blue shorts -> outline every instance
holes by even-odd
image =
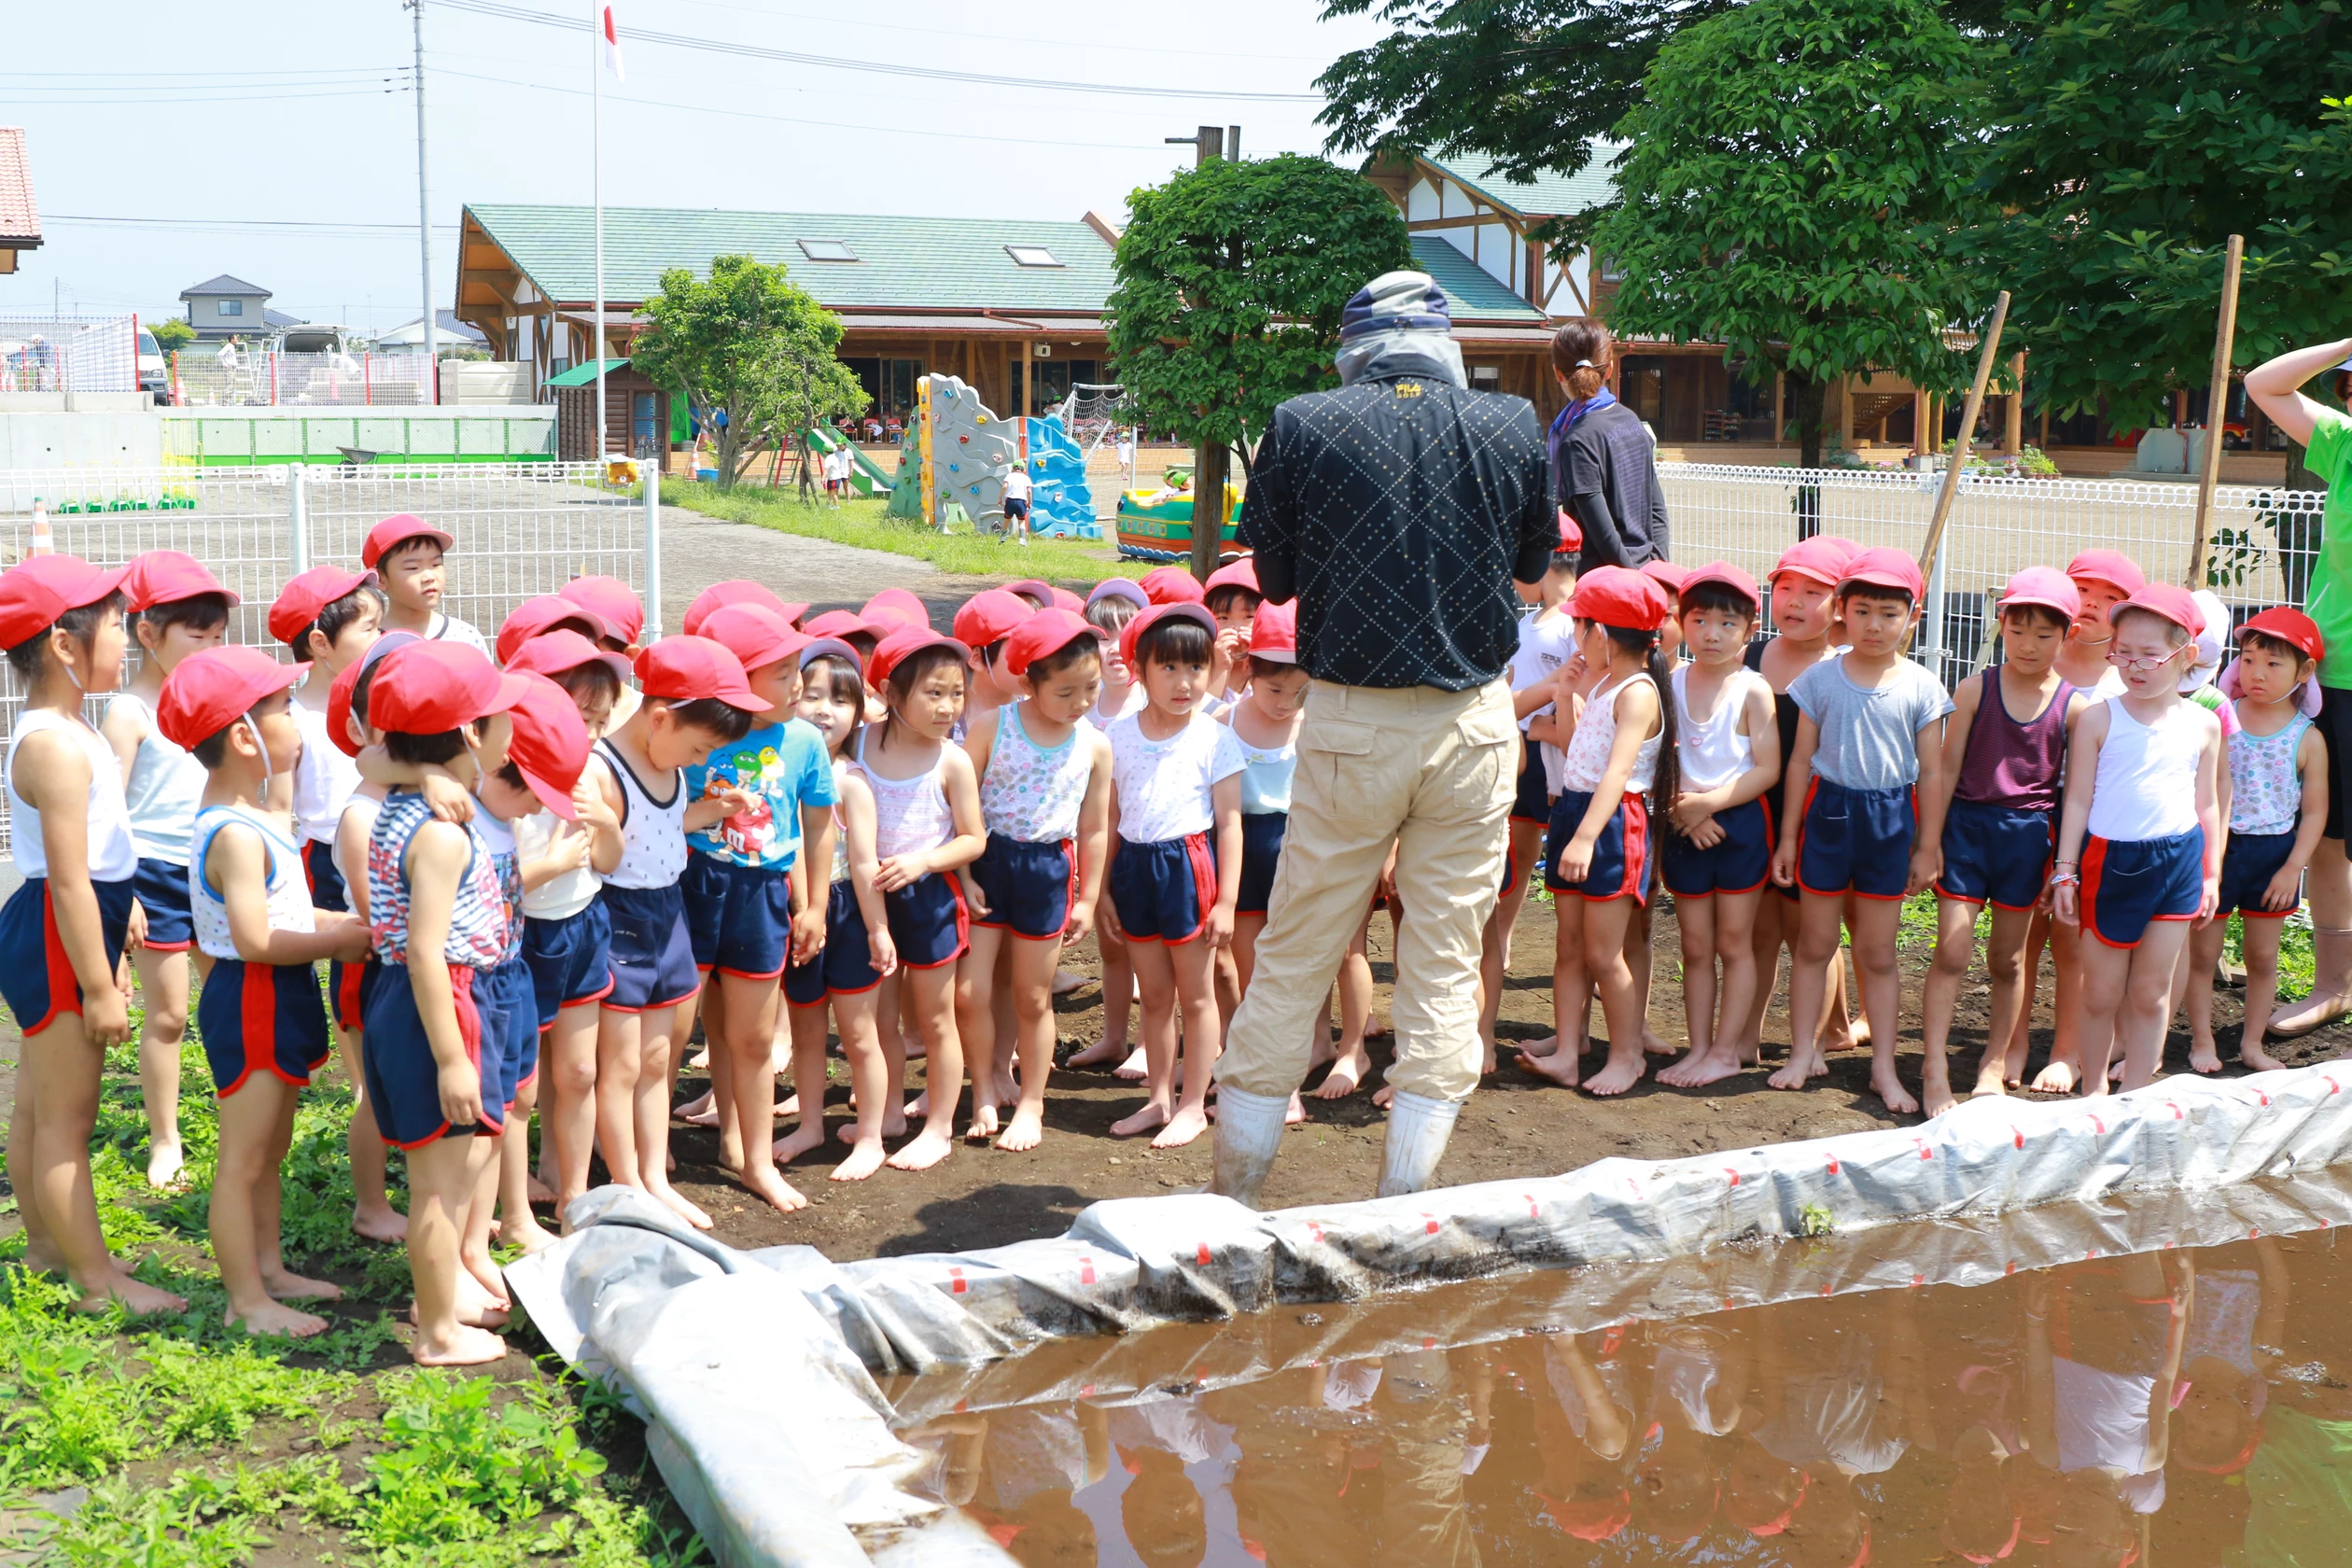
[[[1150,842],[1120,841],[1115,847],[1110,870],[1110,891],[1122,931],[1127,941],[1183,945],[1198,936],[1218,894],[1218,874],[1211,841],[1206,833],[1194,833],[1179,839]]]
[[[2182,833],[2146,841],[2111,841],[2093,836],[2086,838],[2080,873],[2081,927],[2109,947],[2133,948],[2144,939],[2149,924],[2158,920],[2192,921],[2201,903],[2204,843],[2202,827]]]
[[[694,966],[700,974],[718,973],[759,981],[780,976],[789,959],[791,911],[789,868],[746,866],[692,851],[679,884]]]
[[[602,901],[594,901],[571,917],[549,919],[525,917],[522,958],[532,974],[539,1028],[552,1027],[561,1009],[601,1002],[613,989],[614,980],[609,957],[609,920]]]
[[[29,1036],[47,1029],[60,1015],[82,1013],[81,989],[60,935],[49,902],[47,877],[26,879],[0,908],[0,999],[6,1001],[22,1035]],[[101,915],[102,937],[110,972],[119,964],[134,894],[135,876],[114,882],[92,881]]]
[[[1522,732],[1522,763],[1519,773],[1514,801],[1509,813],[1509,819],[1548,828],[1550,818],[1550,799],[1548,794],[1547,772],[1541,756],[1539,744],[1526,737]]]
[[[1007,497],[1002,500],[1002,511],[1005,517],[1011,520],[1025,520],[1029,516],[1030,503],[1026,498]]]
[[[234,959],[216,959],[200,993],[195,1022],[219,1099],[236,1093],[257,1071],[271,1073],[291,1086],[305,1086],[331,1051],[315,971],[311,965],[263,965]]]
[[[1662,881],[1677,898],[1704,898],[1717,893],[1741,894],[1755,891],[1766,885],[1776,843],[1770,809],[1760,797],[1715,814],[1714,821],[1724,830],[1724,837],[1711,847],[1701,849],[1671,826],[1662,845]]]
[[[965,871],[987,906],[987,913],[975,920],[978,925],[1009,930],[1015,938],[1033,941],[1057,941],[1062,938],[1077,891],[1077,861],[1073,840],[1019,841],[990,833],[983,853]]]
[[[1798,834],[1798,882],[1804,893],[1838,897],[1850,890],[1867,899],[1899,900],[1904,896],[1917,829],[1914,791],[1909,785],[1882,790],[1852,790],[1817,777],[1810,787]]]
[[[969,917],[959,880],[954,876],[930,872],[914,884],[884,894],[887,922],[903,969],[934,969],[954,962],[967,946]]]
[[[147,917],[146,948],[163,953],[188,951],[193,944],[189,866],[144,857],[139,860],[133,881],[135,896]]]
[[[1242,857],[1236,910],[1237,914],[1265,915],[1268,910],[1275,877],[1286,834],[1287,812],[1242,813]]]
[[[500,1133],[505,1126],[502,1070],[494,1051],[486,1051],[481,1017],[472,997],[480,973],[459,964],[449,968],[455,1017],[468,1059],[478,1069],[482,1111],[480,1123],[461,1127],[449,1125],[441,1109],[437,1065],[413,997],[410,971],[405,964],[385,963],[370,995],[365,1026],[364,1075],[378,1130],[386,1142],[411,1150],[446,1137]]]
[[[367,1001],[382,967],[381,961],[371,954],[357,965],[338,959],[329,962],[329,994],[330,1014],[335,1026],[347,1036],[363,1033]]]
[[[1589,791],[1563,791],[1556,799],[1545,843],[1546,886],[1556,892],[1574,892],[1591,903],[1629,897],[1645,905],[1652,872],[1652,838],[1645,799],[1637,793],[1626,793],[1595,842],[1589,872],[1581,883],[1561,881],[1556,870],[1567,843],[1574,837],[1595,796]]]
[[[701,988],[679,885],[648,889],[624,889],[607,883],[597,894],[609,919],[609,948],[612,987],[600,1002],[608,1010],[636,1013],[679,1004]]]
[[[483,1036],[483,1054],[485,1061],[495,1053],[497,1061],[500,1108],[511,1108],[521,1088],[535,1080],[539,1063],[539,1034],[538,1007],[533,973],[522,958],[478,973],[472,990]]]
[[[828,899],[825,946],[807,963],[788,968],[783,981],[787,1004],[805,1008],[822,1005],[830,996],[864,993],[880,986],[882,978],[873,965],[868,930],[849,881],[833,883]]]
[[[2262,895],[2290,857],[2297,833],[2254,834],[2232,831],[2227,835],[2219,879],[2219,898],[2217,919],[2236,912],[2248,918],[2283,918],[2300,907],[2300,896],[2283,909],[2265,908]]]
[[[310,886],[314,907],[337,912],[350,912],[347,885],[332,856],[332,845],[327,841],[312,839],[304,842],[302,852],[303,864]]]
[[[2037,903],[2047,884],[2055,846],[2055,817],[2049,811],[2017,809],[1955,798],[1951,803],[1941,839],[1943,868],[1935,889],[1943,898],[2015,912],[2029,909]]]

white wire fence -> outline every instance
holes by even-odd
[[[138,328],[133,315],[100,318],[0,317],[0,392],[133,392],[138,390]]]
[[[1963,474],[1928,591],[1914,654],[1952,686],[1995,657],[1997,619],[1991,608],[2009,575],[2030,565],[2063,567],[2079,552],[2095,547],[2121,551],[2139,564],[2150,581],[2183,582],[2189,568],[2197,497],[2194,483]],[[1822,533],[1916,554],[1924,543],[1942,475],[1933,472],[1827,470],[1665,463],[1658,467],[1667,500],[1673,559],[1687,566],[1725,559],[1762,579],[1779,554],[1798,539]],[[2219,487],[2211,514],[2206,582],[2238,620],[2270,604],[2303,604],[2317,551],[2324,493],[2246,486]]]
[[[413,406],[437,403],[435,359],[421,354],[375,354],[273,352],[227,346],[180,349],[170,356],[169,394],[176,407],[268,406]]]
[[[250,469],[0,470],[0,566],[13,565],[32,552],[36,502],[57,551],[111,566],[155,549],[178,549],[203,562],[242,602],[231,614],[230,639],[292,658],[266,631],[268,608],[288,578],[315,564],[343,561],[356,567],[365,535],[385,516],[409,511],[453,534],[442,609],[475,625],[488,641],[514,605],[584,575],[609,575],[629,582],[649,604],[658,602],[658,482],[649,470],[643,486],[613,487],[597,463],[387,466],[352,469],[289,465]],[[25,694],[13,671],[0,665],[0,758]],[[0,812],[0,855],[9,848],[5,813]]]

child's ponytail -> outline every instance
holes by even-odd
[[[1677,705],[1673,694],[1670,666],[1658,634],[1651,634],[1645,665],[1655,685],[1659,707],[1661,729],[1651,799],[1652,812],[1661,814],[1670,809],[1679,791],[1679,763]]]

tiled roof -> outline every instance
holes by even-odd
[[[1424,153],[1424,161],[1480,193],[1495,205],[1528,217],[1573,216],[1614,199],[1611,163],[1624,144],[1596,142],[1589,144],[1591,155],[1584,168],[1574,175],[1543,173],[1531,182],[1507,181],[1494,175],[1492,161],[1479,154],[1452,159]]]
[[[1455,320],[1514,321],[1540,324],[1547,319],[1542,312],[1513,293],[1440,234],[1424,232],[1410,237],[1416,262],[1446,290]]]
[[[8,244],[13,248],[30,248],[41,241],[41,228],[32,183],[22,128],[0,125],[0,244]]]
[[[748,254],[764,262],[786,262],[792,280],[828,307],[1099,312],[1114,286],[1112,247],[1083,221],[972,219],[607,207],[604,216],[607,301],[639,302],[656,291],[660,272],[679,265],[702,274],[718,254]],[[589,206],[468,204],[467,212],[543,293],[562,303],[587,301],[594,294],[594,216]],[[854,261],[812,261],[798,241],[845,242],[859,258]],[[1006,245],[1045,245],[1060,267],[1024,267],[1007,254]]]
[[[191,286],[181,291],[180,298],[185,299],[198,295],[211,296],[215,295],[268,298],[273,291],[227,274],[220,274],[208,281]]]

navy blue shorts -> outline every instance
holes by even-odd
[[[1243,813],[1241,817],[1242,855],[1236,914],[1265,915],[1267,911],[1286,833],[1288,816],[1286,812]]]
[[[189,866],[142,857],[133,878],[134,894],[147,917],[146,948],[163,953],[188,951],[193,944]]]
[[[1209,835],[1197,833],[1179,839],[1150,842],[1120,841],[1115,847],[1110,869],[1110,891],[1122,931],[1128,941],[1182,945],[1197,937],[1217,897],[1218,873]]]
[[[709,855],[691,851],[679,884],[694,965],[699,973],[718,973],[758,981],[780,976],[789,959],[791,911],[789,868],[752,867],[721,861]]]
[[[1026,520],[1029,516],[1030,505],[1029,500],[1020,497],[1007,497],[1002,499],[1002,511],[1005,517],[1010,520]]]
[[[417,1007],[406,964],[385,963],[369,997],[362,1068],[379,1132],[386,1142],[406,1150],[421,1147],[446,1136],[501,1133],[504,1124],[504,1090],[501,1068],[494,1051],[486,1051],[482,1020],[472,997],[479,972],[457,964],[449,969],[455,1016],[467,1057],[478,1069],[483,1117],[477,1124],[454,1127],[443,1116],[439,1097],[438,1069]]]
[[[954,876],[930,872],[914,884],[884,894],[886,917],[902,969],[934,969],[950,963],[961,956],[967,945],[969,917],[959,881]]]
[[[305,1086],[331,1051],[315,970],[310,965],[263,965],[234,959],[216,959],[200,992],[195,1022],[219,1099],[236,1093],[256,1071],[269,1072],[291,1086]]]
[[[1777,845],[1768,805],[1760,797],[1715,814],[1714,821],[1724,830],[1724,837],[1709,848],[1699,848],[1671,826],[1662,845],[1662,881],[1677,898],[1701,898],[1718,893],[1742,894],[1757,890],[1769,880],[1771,861]]]
[[[1943,868],[1935,887],[1939,895],[1957,901],[2011,911],[2030,909],[2038,902],[2047,884],[2055,845],[2055,820],[2051,811],[2017,809],[1955,798],[1951,803],[1941,840]]]
[[[0,1000],[5,1000],[22,1035],[31,1036],[49,1027],[61,1014],[81,1014],[81,990],[58,930],[49,896],[48,879],[27,878],[0,908]],[[119,964],[134,894],[135,876],[114,882],[92,881],[101,915],[102,934],[110,973]]]
[[[522,958],[532,974],[539,1028],[551,1028],[562,1009],[601,1002],[613,989],[614,980],[609,956],[609,920],[602,901],[594,901],[571,917],[552,919],[525,917]]]
[[[681,891],[678,884],[654,889],[624,889],[607,883],[597,895],[609,917],[609,948],[612,987],[600,1003],[609,1010],[636,1013],[677,1004],[698,992],[700,986]]]
[[[332,845],[326,840],[305,840],[302,852],[303,864],[310,887],[314,907],[337,912],[350,912],[347,885],[332,856]]]
[[[1556,872],[1561,854],[1580,825],[1594,797],[1590,791],[1563,791],[1556,799],[1545,843],[1546,886],[1556,892],[1574,892],[1591,903],[1629,897],[1645,905],[1651,883],[1653,842],[1645,797],[1628,792],[1595,841],[1590,866],[1583,882],[1571,884],[1561,880]]]
[[[976,924],[1008,930],[1016,938],[1033,941],[1060,941],[1077,893],[1077,862],[1074,841],[1018,841],[991,833],[982,855],[965,870],[987,907],[987,913],[976,918]]]
[[[2283,908],[2274,909],[2263,906],[2264,891],[2289,861],[2296,836],[2294,831],[2268,835],[2232,832],[2227,836],[2219,880],[2219,900],[2217,919],[2236,912],[2249,918],[2283,918],[2300,906],[2300,896]]]
[[[484,1060],[496,1054],[498,1068],[501,1108],[511,1108],[521,1089],[536,1077],[539,1061],[539,1014],[534,977],[527,963],[521,958],[477,974],[472,993],[483,1033]]]
[[[1850,889],[1862,899],[1898,900],[1904,896],[1917,829],[1914,791],[1910,785],[1882,790],[1852,790],[1817,777],[1812,781],[1798,834],[1798,881],[1804,893],[1839,897]]]
[[[1547,791],[1547,779],[1538,743],[1526,737],[1522,732],[1522,762],[1518,777],[1515,797],[1509,815],[1511,820],[1525,822],[1540,827],[1548,827],[1550,817],[1550,800]]]
[[[381,961],[371,954],[364,961],[356,964],[338,959],[329,962],[329,994],[330,1014],[335,1026],[347,1036],[363,1032],[367,1001],[382,967]]]
[[[788,968],[783,980],[787,1004],[804,1008],[822,1005],[830,996],[864,993],[880,986],[882,977],[874,967],[867,927],[849,881],[833,883],[828,899],[825,946],[807,963]]]
[[[2144,841],[2111,841],[2093,836],[2085,838],[2079,894],[2082,928],[2108,947],[2134,948],[2144,939],[2149,924],[2158,920],[2192,921],[2201,903],[2204,843],[2202,827],[2179,834]]]

